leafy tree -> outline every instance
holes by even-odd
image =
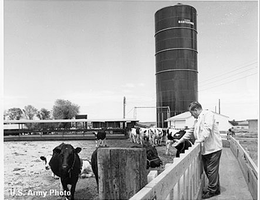
[[[41,120],[44,120],[52,118],[49,116],[51,116],[51,112],[44,108],[41,109],[41,110],[37,112],[36,116]]]
[[[4,110],[3,119],[6,120],[7,120],[8,116],[7,110]]]
[[[67,100],[65,100],[59,99],[55,101],[55,105],[53,107],[53,118],[56,119],[71,119],[76,116],[79,112],[79,108],[80,108],[78,105],[74,104]],[[71,127],[69,123],[62,123],[61,122],[60,127],[67,128]]]
[[[79,108],[80,108],[78,105],[74,104],[67,100],[58,99],[57,101],[56,99],[55,105],[53,107],[53,118],[56,119],[71,119],[76,116],[79,112]]]
[[[6,112],[6,116],[11,120],[20,120],[20,117],[21,119],[23,113],[21,109],[19,108],[12,108],[8,109],[8,111]]]
[[[24,107],[23,112],[26,118],[30,120],[32,120],[34,117],[35,116],[37,115],[38,110],[34,107],[31,105],[27,105],[29,106],[25,106],[25,109]]]

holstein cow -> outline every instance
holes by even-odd
[[[106,144],[106,132],[103,128],[101,131],[94,131],[93,133],[96,137],[96,147],[103,146],[104,143],[104,146],[108,146]]]
[[[166,139],[167,137],[166,142],[166,155],[170,154],[169,153],[169,150],[171,146],[174,142],[174,137],[173,137],[175,133],[176,133],[180,130],[172,129],[168,128],[166,132]]]
[[[40,158],[43,162],[44,160],[44,165],[46,170],[50,170],[50,168],[49,161],[50,161],[52,156],[45,156],[47,157],[43,156],[40,156]],[[51,171],[51,174],[53,178],[58,179],[60,178],[58,177]]]
[[[150,139],[150,130],[148,128],[134,127],[135,128],[131,128],[128,132],[128,133],[130,140],[131,141],[138,144],[142,144]]]
[[[128,132],[129,138],[131,142],[139,144],[140,142],[140,135],[139,128],[138,128],[132,127],[134,128],[130,128]]]
[[[80,158],[81,168],[80,178],[88,178],[94,176],[93,172],[92,171],[91,165],[89,160],[85,160],[81,159]],[[49,162],[52,156],[41,156],[40,159],[44,161],[44,165],[46,170],[50,170],[52,174],[52,177],[56,179],[59,179],[59,177],[54,174],[50,169],[50,167]]]
[[[166,150],[166,155],[168,155],[170,146],[175,142],[175,139],[181,139],[186,132],[185,130],[168,129],[167,132]],[[180,155],[180,153],[184,153],[188,148],[192,146],[193,142],[192,140],[185,140],[184,142],[175,147],[177,151],[176,152],[176,157],[179,157]]]
[[[139,132],[140,144],[142,145],[146,143],[150,140],[150,129],[148,128],[138,128],[136,129],[140,131]]]
[[[53,149],[53,154],[49,164],[53,173],[59,177],[60,177],[62,186],[64,191],[63,194],[66,194],[66,197],[71,196],[71,199],[74,200],[74,195],[76,186],[81,169],[80,159],[78,153],[82,150],[78,146],[75,150],[72,145],[63,143]],[[69,192],[68,185],[69,183],[71,186],[71,188]]]
[[[134,146],[131,148],[146,148],[147,162],[147,164],[146,169],[159,167],[163,164],[160,158],[159,157],[158,153],[155,147],[151,145],[147,142],[146,142],[141,146]],[[97,185],[97,188],[99,188],[98,173],[97,155],[97,152],[98,148],[92,153],[91,160],[91,164],[93,172],[94,173]]]
[[[162,128],[150,128],[150,136],[152,144],[156,146],[161,145],[162,141],[164,135],[163,130]]]
[[[91,161],[87,160],[80,159],[81,163],[81,169],[80,178],[88,178],[94,176],[91,165]]]

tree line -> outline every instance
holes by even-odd
[[[43,120],[52,119],[73,119],[79,112],[80,106],[69,101],[70,100],[57,99],[55,102],[51,111],[45,108],[41,108],[40,110],[31,105],[25,106],[23,109],[14,107],[4,111],[4,120],[16,120],[25,119],[32,120],[36,118],[37,119]]]

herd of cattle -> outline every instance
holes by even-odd
[[[165,141],[166,151],[166,155],[170,154],[169,153],[169,150],[175,139],[180,139],[186,132],[185,130],[181,130],[166,128],[168,129],[158,128],[148,128],[134,127],[130,129],[129,128],[128,133],[129,139],[134,143],[143,144],[148,141],[151,145],[155,146],[162,145],[162,142]],[[193,141],[185,141],[184,143],[179,145],[175,147],[177,151],[176,152],[176,157],[179,157],[180,153],[184,153],[185,149],[186,149],[192,145]]]
[[[96,148],[93,152],[90,160],[84,160],[80,158],[78,154],[81,150],[80,146],[75,148],[70,144],[62,143],[58,146],[53,149],[53,153],[51,157],[40,156],[40,159],[43,160],[44,164],[46,170],[51,170],[52,176],[59,179],[61,184],[60,189],[62,189],[66,195],[66,198],[74,199],[75,188],[79,178],[82,178],[95,176],[97,187],[99,189],[98,176],[97,150],[103,146],[107,146],[105,142],[106,138],[106,133],[103,129],[103,131],[93,133],[96,137]],[[146,148],[147,162],[147,168],[154,168],[159,167],[163,164],[160,158],[156,149],[156,146],[162,144],[163,138],[167,137],[166,146],[166,154],[169,149],[175,138],[181,137],[186,131],[177,131],[173,129],[169,129],[165,130],[158,128],[131,128],[128,132],[130,140],[135,143],[140,145],[132,147],[136,147]],[[177,156],[191,145],[190,143],[184,144],[179,147],[175,147],[177,150],[176,156]],[[69,191],[68,185],[72,185]]]

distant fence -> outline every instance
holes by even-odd
[[[181,154],[180,158],[174,158],[174,162],[172,164],[168,164],[165,170],[133,196],[129,200],[153,200],[157,199],[164,200],[171,200],[200,199],[202,190],[204,186],[205,182],[205,175],[204,175],[201,161],[200,146],[199,144],[196,144],[191,147],[183,154]]]
[[[245,180],[246,181],[250,192],[254,200],[255,199],[256,200],[257,199],[258,181],[258,168],[250,157],[249,155],[240,144],[239,141],[238,141],[232,137],[230,137],[230,148],[236,158],[237,159],[244,176]]]

